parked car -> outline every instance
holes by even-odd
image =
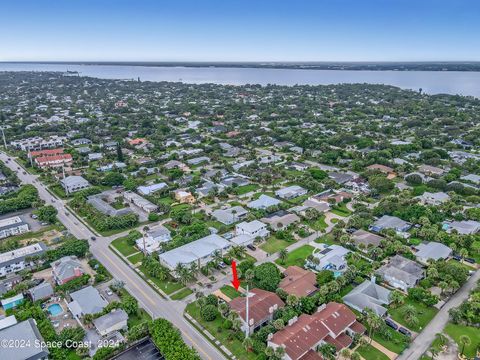
[[[474,264],[475,264],[475,259],[471,258],[465,258],[464,260],[469,263]]]
[[[219,261],[218,266],[223,269],[227,267],[225,263],[224,262],[220,262]]]
[[[401,327],[397,330],[401,333],[409,337],[413,336],[412,335],[410,331],[402,327]]]
[[[256,249],[256,247],[254,245],[250,244],[246,246],[247,248],[253,251],[257,250]]]
[[[453,255],[452,258],[457,261],[461,261],[461,257],[458,255]]]
[[[388,318],[386,319],[385,320],[386,325],[387,325],[395,330],[398,330],[398,325],[392,320]]]
[[[107,288],[106,293],[108,296],[112,296],[113,294],[113,293],[109,288],[108,290]]]
[[[92,236],[91,239],[92,241],[96,241],[96,237],[94,236]]]

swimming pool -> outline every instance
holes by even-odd
[[[53,316],[57,316],[59,315],[63,312],[63,308],[58,304],[56,303],[49,306],[48,305],[48,309],[49,313]]]

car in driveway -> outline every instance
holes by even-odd
[[[408,336],[409,337],[413,336],[412,335],[412,333],[408,330],[402,327],[401,327],[397,330],[404,335]]]
[[[254,245],[250,244],[249,243],[246,247],[251,250],[254,251],[256,250],[256,247]]]
[[[385,319],[386,326],[387,325],[395,330],[398,330],[399,326],[392,320],[389,318]]]

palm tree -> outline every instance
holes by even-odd
[[[411,325],[413,325],[418,322],[417,313],[417,312],[416,308],[412,305],[409,304],[404,307],[403,312],[404,317],[405,321]]]
[[[216,268],[220,262],[221,263],[223,260],[222,254],[220,250],[216,250],[212,255],[212,261],[215,265]]]
[[[276,359],[283,359],[283,358],[285,354],[285,350],[283,346],[280,346],[276,348],[274,352],[274,355]]]
[[[229,310],[229,306],[224,302],[220,303],[219,303],[217,307],[222,317],[224,317],[228,314]]]
[[[279,255],[280,261],[281,259],[282,264],[284,264],[287,258],[288,254],[288,250],[285,248],[281,250],[280,249]]]
[[[405,299],[405,295],[400,292],[401,291],[395,290],[390,293],[390,299],[392,304],[396,306],[398,306],[404,303]]]
[[[243,341],[243,343],[242,343],[246,351],[249,352],[251,349],[253,345],[253,341],[250,337],[246,337]]]
[[[349,349],[345,348],[340,351],[340,355],[345,359],[349,359],[351,356],[351,351]]]
[[[384,324],[382,319],[370,309],[366,309],[366,321],[369,326],[369,333],[370,343],[372,340],[372,335],[380,329],[383,325]]]
[[[468,250],[464,248],[462,248],[459,250],[459,254],[461,257],[463,261],[468,255]]]
[[[465,335],[461,335],[459,339],[461,344],[462,344],[462,348],[461,355],[464,355],[465,346],[469,345],[471,344],[471,340],[469,336]]]
[[[143,237],[142,235],[143,243],[143,251],[145,255],[147,255],[146,244],[146,237],[148,230],[149,232],[149,228],[148,226],[144,226],[143,229]]]

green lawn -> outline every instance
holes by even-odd
[[[260,248],[270,254],[276,253],[277,252],[287,247],[293,243],[294,242],[289,242],[285,240],[278,239],[274,236],[270,236],[264,243],[260,245]]]
[[[189,288],[185,288],[181,290],[170,296],[171,299],[174,300],[179,300],[183,299],[193,293],[193,291]]]
[[[255,191],[259,188],[259,185],[255,184],[250,184],[242,186],[241,186],[234,188],[234,190],[235,194],[240,195]]]
[[[339,204],[334,206],[331,211],[333,213],[340,216],[345,217],[351,214],[351,211],[347,208],[345,203],[341,203]]]
[[[231,299],[233,299],[240,296],[242,294],[236,290],[231,286],[227,285],[226,285],[222,287],[221,286],[220,291]]]
[[[173,204],[176,201],[169,196],[165,196],[167,197],[163,197],[157,200],[158,202],[162,204],[169,205]]]
[[[142,252],[138,252],[137,254],[132,255],[128,257],[127,256],[127,260],[131,263],[135,265],[136,264],[142,261],[144,256]]]
[[[140,308],[138,314],[132,315],[129,316],[128,321],[128,327],[130,328],[143,322],[152,320],[151,319],[151,316],[143,309]]]
[[[418,332],[426,326],[437,313],[439,311],[433,307],[429,307],[421,303],[408,299],[406,299],[405,303],[401,306],[396,308],[390,307],[388,311],[391,316],[391,318],[406,327],[416,332]],[[406,305],[413,305],[417,310],[418,325],[414,326],[408,325],[404,319],[404,311]]]
[[[315,248],[309,245],[304,245],[288,253],[286,260],[283,263],[281,259],[279,259],[275,260],[276,263],[284,267],[293,266],[291,265],[296,265],[300,267],[303,267],[306,258],[313,252],[314,249]]]
[[[223,319],[219,313],[214,321],[208,322],[203,320],[200,315],[200,309],[195,302],[194,302],[187,305],[185,311],[196,320],[200,324],[205,328],[219,341],[235,355],[237,359],[242,359],[253,360],[257,358],[257,355],[251,352],[246,352],[242,344],[242,341],[234,338],[229,340],[230,331],[226,330],[222,328]]]
[[[305,223],[313,229],[317,231],[323,230],[327,228],[327,225],[325,221],[325,215],[322,215],[316,220]]]
[[[336,244],[333,238],[330,234],[326,234],[328,235],[325,235],[316,239],[315,242],[317,243],[321,243],[329,245],[338,244],[337,242]]]
[[[138,252],[138,249],[137,249],[133,246],[127,243],[127,241],[128,237],[121,237],[112,241],[111,245],[120,252],[120,253],[126,257]]]
[[[462,345],[460,341],[460,336],[465,335],[469,337],[471,344],[465,347],[464,353],[468,358],[472,358],[476,355],[475,353],[476,349],[480,347],[480,328],[476,328],[467,326],[448,323],[444,330],[449,336],[453,338],[458,345],[460,353],[462,350]]]
[[[404,351],[403,350],[407,348],[409,344],[409,338],[406,336],[394,330],[389,327],[385,326],[385,330],[381,331],[386,331],[390,335],[390,339],[388,340],[384,338],[383,333],[377,332],[373,334],[372,338],[377,342],[382,345],[386,348],[398,354]],[[368,329],[368,324],[365,324],[367,327]]]
[[[389,360],[389,357],[384,354],[383,353],[372,346],[368,344],[363,346],[358,347],[356,351],[365,359],[368,360]]]
[[[144,276],[151,280],[164,292],[168,295],[174,292],[183,288],[184,287],[181,283],[170,280],[163,280],[163,281],[153,277],[149,276],[147,271],[146,270],[142,264],[139,268],[142,272]]]

